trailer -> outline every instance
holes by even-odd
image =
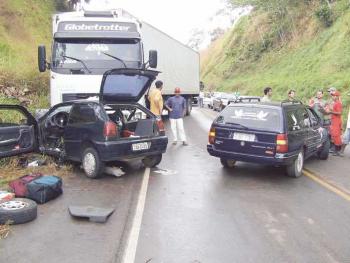
[[[143,21],[141,29],[145,53],[146,55],[149,50],[154,49],[158,51],[158,64],[157,68],[161,73],[159,74],[157,79],[162,80],[164,84],[162,91],[163,96],[165,101],[169,97],[174,95],[174,89],[178,86],[181,90],[181,95],[186,98],[187,106],[187,115],[190,114],[192,106],[192,102],[195,97],[199,95],[200,85],[200,57],[198,52],[176,40],[170,36],[147,23]]]

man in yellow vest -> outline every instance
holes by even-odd
[[[149,93],[148,97],[150,104],[150,111],[155,114],[155,115],[160,116],[162,115],[163,107],[163,99],[161,91],[163,87],[163,82],[159,80],[155,83],[156,88],[151,89]]]

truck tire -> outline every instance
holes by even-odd
[[[287,175],[291,177],[297,178],[301,176],[302,174],[303,167],[304,163],[304,155],[303,151],[300,151],[297,157],[293,162],[293,163],[287,166],[286,169]]]
[[[186,116],[189,116],[191,114],[192,106],[192,99],[190,98],[189,97],[186,101]]]
[[[327,160],[329,156],[330,142],[330,141],[328,138],[324,143],[321,150],[317,153],[318,158],[322,160]]]
[[[156,166],[160,163],[162,159],[162,155],[161,154],[159,155],[147,156],[142,160],[142,164],[143,163],[145,167],[150,168],[152,168]]]
[[[0,204],[0,224],[20,224],[32,221],[33,220],[37,217],[37,203],[32,200],[24,198],[15,198],[11,200]]]
[[[104,172],[105,166],[104,162],[102,162],[97,151],[93,148],[89,147],[84,150],[82,157],[82,165],[85,173],[87,177],[94,179],[96,179],[102,176],[103,172]]]

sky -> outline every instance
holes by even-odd
[[[189,40],[194,29],[211,28],[220,26],[226,28],[230,26],[231,21],[230,17],[224,15],[220,18],[212,19],[216,12],[225,6],[225,0],[211,0],[207,1],[197,0],[142,0],[91,0],[89,5],[85,6],[85,9],[91,9],[122,8],[128,11],[128,12],[161,30],[178,40],[186,44]]]

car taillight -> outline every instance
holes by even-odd
[[[215,139],[216,133],[215,128],[211,127],[209,134],[209,144],[213,144],[215,143]]]
[[[278,153],[284,153],[288,152],[288,142],[287,135],[285,134],[278,134],[276,140],[276,146],[277,144],[276,151]]]
[[[161,135],[165,135],[165,129],[163,121],[160,119],[157,120],[157,125],[159,132]]]
[[[103,134],[104,134],[104,137],[113,137],[117,136],[117,127],[115,123],[111,121],[106,121],[108,122],[105,122]]]

